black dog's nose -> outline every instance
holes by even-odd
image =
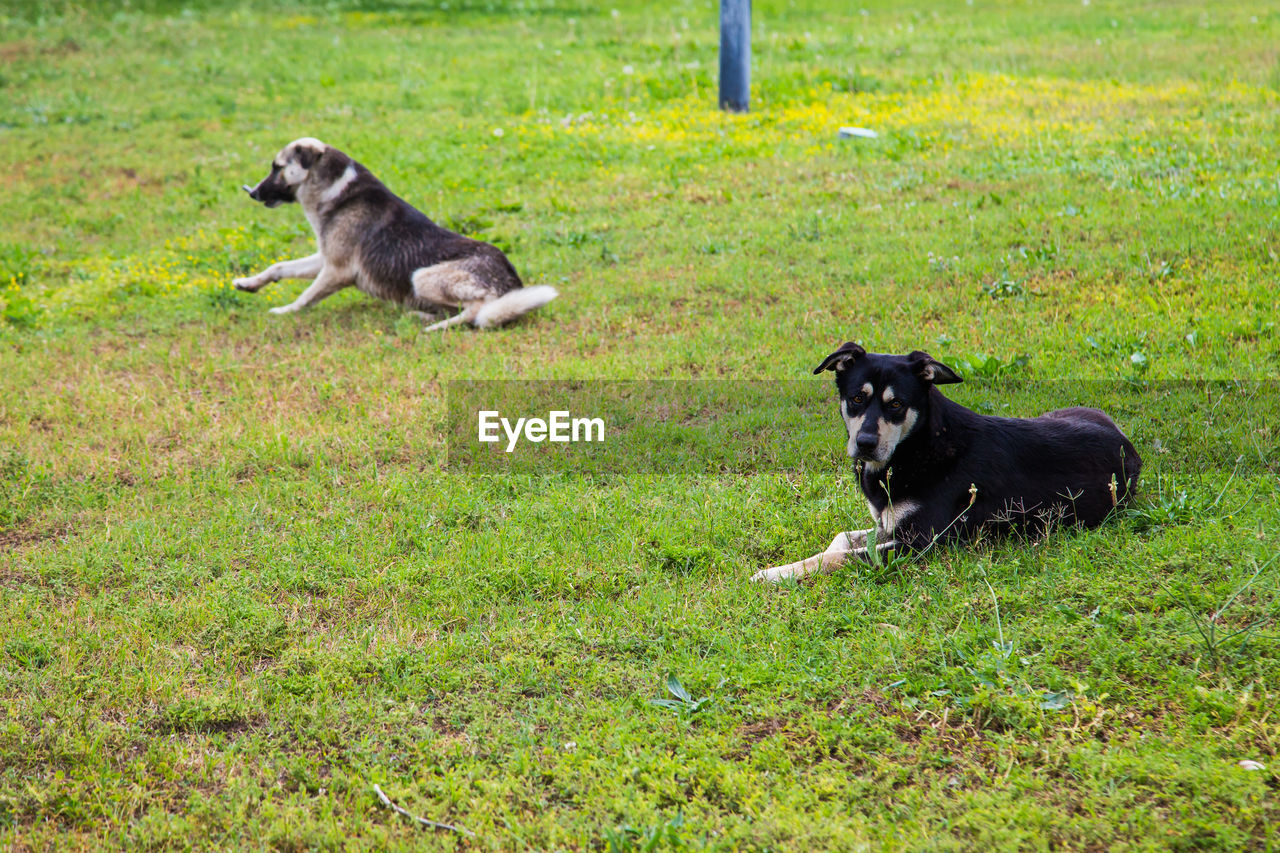
[[[859,454],[869,456],[873,454],[878,446],[878,435],[859,434],[856,439],[856,446]]]
[[[258,196],[256,192],[256,188],[253,188],[248,185],[242,185],[242,189],[249,194],[250,198],[254,200],[258,200]]]

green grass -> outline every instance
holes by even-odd
[[[752,113],[717,114],[715,4],[480,0],[298,3],[270,13],[232,2],[0,3],[0,846],[23,848],[926,849],[1273,849],[1280,816],[1280,581],[1276,414],[1280,95],[1275,56],[1280,14],[1265,4],[1117,3],[755,3]],[[447,469],[446,383],[458,379],[801,379],[832,347],[851,338],[888,353],[922,347],[986,382],[956,386],[957,400],[1006,414],[1104,399],[1146,458],[1142,496],[1134,510],[1100,530],[933,553],[918,563],[851,567],[804,585],[762,590],[746,582],[755,569],[807,556],[866,519],[832,403],[827,445],[799,470],[660,468],[599,476],[542,470],[476,474]],[[242,196],[283,143],[310,134],[342,147],[436,219],[503,245],[529,282],[555,284],[563,298],[508,330],[426,336],[395,308],[346,292],[299,316],[267,316],[303,286],[284,282],[252,297],[230,289],[231,278],[311,249],[298,209],[264,210]],[[410,812],[474,831],[475,839],[420,828],[381,806],[373,784]],[[876,128],[877,140],[837,140],[844,123]]]

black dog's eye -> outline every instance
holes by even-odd
[[[889,402],[889,408],[893,410],[898,410],[902,408],[902,402],[896,399]]]
[[[859,405],[863,403],[865,399],[862,394],[857,394],[852,398],[852,402]]]

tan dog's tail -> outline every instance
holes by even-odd
[[[494,328],[505,324],[550,302],[559,295],[554,287],[544,285],[514,289],[495,300],[486,303],[478,310],[472,322],[477,328]]]

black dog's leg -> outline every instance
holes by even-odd
[[[775,583],[787,579],[799,580],[810,574],[817,572],[829,572],[842,565],[850,555],[856,558],[863,557],[867,554],[866,542],[871,529],[857,531],[839,533],[825,551],[804,560],[759,571],[750,579],[754,582],[768,582]],[[877,550],[885,550],[894,543],[877,544]]]

